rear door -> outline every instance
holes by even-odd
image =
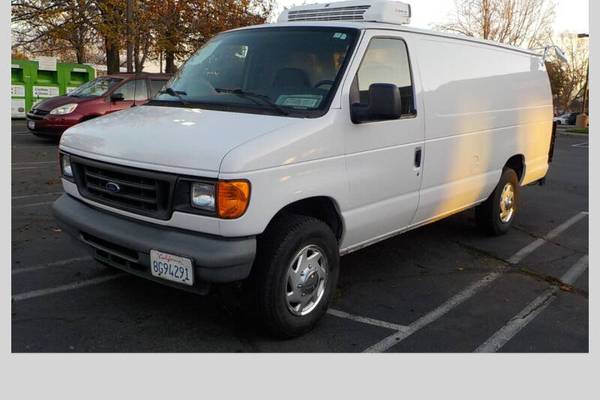
[[[400,231],[410,225],[418,206],[422,172],[424,131],[422,107],[419,103],[418,78],[414,73],[415,67],[411,65],[411,49],[412,39],[407,33],[369,30],[365,34],[357,51],[357,57],[344,84],[344,93],[348,92],[349,103],[368,103],[368,89],[372,83],[392,83],[399,87],[404,111],[401,119],[353,124],[349,115],[345,125],[346,162],[349,184],[351,210],[346,217],[348,234],[344,244],[348,246],[358,246]]]
[[[145,103],[148,98],[148,91],[146,79],[138,79],[130,80],[124,83],[119,87],[114,90],[113,94],[122,94],[124,100],[118,101],[111,101],[110,112],[121,110]]]

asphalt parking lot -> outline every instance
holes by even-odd
[[[545,186],[528,186],[521,191],[521,206],[514,229],[500,238],[483,237],[475,227],[473,211],[468,211],[351,254],[341,259],[340,283],[331,310],[313,332],[294,340],[273,340],[244,315],[230,291],[222,290],[207,296],[197,296],[124,274],[93,260],[83,248],[72,241],[57,226],[51,214],[51,202],[61,194],[56,144],[28,134],[24,121],[12,121],[12,352],[476,352],[588,352],[588,141],[586,136],[558,135],[555,158]]]

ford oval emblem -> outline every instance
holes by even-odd
[[[113,182],[107,182],[105,186],[106,189],[111,192],[116,193],[120,192],[121,188],[120,187],[117,183]]]

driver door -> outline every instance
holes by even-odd
[[[399,88],[402,104],[402,115],[400,119],[368,122],[357,124],[352,123],[349,110],[345,123],[345,154],[349,185],[351,208],[347,218],[348,234],[343,247],[358,247],[403,230],[411,224],[418,206],[422,174],[424,134],[423,111],[419,93],[420,83],[414,73],[416,66],[411,65],[411,37],[404,33],[367,31],[358,49],[360,63],[351,68],[344,85],[344,107],[350,108],[350,104],[356,103],[369,104],[369,86],[374,83],[393,83]]]

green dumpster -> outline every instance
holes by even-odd
[[[49,57],[39,57],[36,61],[22,60],[12,60],[11,67],[11,118],[23,118],[36,102],[43,99],[67,94],[82,84],[95,79],[95,69],[88,65],[65,63],[57,63],[55,58]]]
[[[57,65],[59,78],[60,90],[61,95],[63,94],[67,94],[74,90],[81,85],[95,78],[95,70],[90,66],[77,64],[61,63]]]
[[[53,67],[48,67],[48,69],[40,69],[46,67],[38,65],[38,67],[33,74],[32,91],[34,103],[38,101],[47,98],[55,97],[60,95],[60,87],[58,71],[56,65]]]
[[[32,77],[33,73],[37,68],[37,62],[24,60],[12,60],[11,65],[11,117],[16,118],[24,118],[26,112],[31,109],[32,103]]]

